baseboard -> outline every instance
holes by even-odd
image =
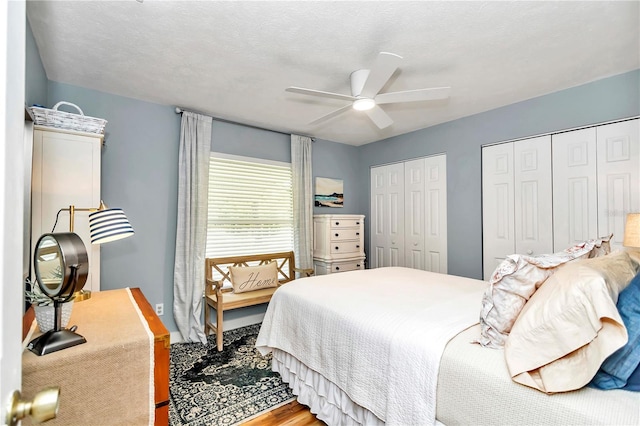
[[[260,323],[263,321],[265,314],[263,313],[258,314],[250,315],[224,321],[224,330],[230,330],[239,328],[254,324]],[[184,341],[180,332],[178,331],[174,331],[170,333],[170,343],[183,343]]]

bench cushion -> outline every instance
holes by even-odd
[[[267,304],[278,287],[269,288],[242,293],[228,292],[223,292],[221,297],[222,305],[222,310],[227,310],[266,303]],[[216,293],[206,296],[214,303],[213,307],[215,307],[216,299]]]

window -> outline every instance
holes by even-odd
[[[289,251],[293,250],[293,223],[292,180],[290,164],[252,158],[213,153],[210,158],[207,236],[206,257],[223,257]]]

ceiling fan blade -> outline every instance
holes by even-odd
[[[343,100],[352,101],[356,100],[356,98],[352,96],[335,93],[316,90],[297,87],[292,86],[284,89],[289,92],[307,95],[321,97],[337,99]]]
[[[373,109],[367,110],[365,111],[371,120],[381,129],[383,129],[393,124],[393,121],[387,114],[383,109],[376,105]]]
[[[374,98],[377,93],[381,90],[398,67],[403,57],[392,53],[384,52],[380,52],[373,65],[370,70],[369,74],[361,92],[360,96],[368,98]]]
[[[309,123],[309,125],[315,125],[330,119],[352,108],[351,104],[345,106],[331,112]]]
[[[444,99],[448,98],[450,93],[451,87],[440,87],[436,88],[432,88],[412,90],[379,94],[375,98],[376,104],[383,104],[401,102],[405,102],[422,101]]]

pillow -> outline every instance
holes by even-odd
[[[619,295],[617,307],[628,333],[628,340],[626,344],[606,359],[591,382],[591,386],[602,389],[611,389],[624,388],[628,385],[636,390],[640,390],[640,347],[640,274],[637,274],[626,288]],[[632,377],[635,370],[636,374]]]
[[[278,287],[278,277],[277,266],[275,262],[270,262],[265,264],[257,266],[235,266],[229,267],[231,282],[235,293],[240,293],[268,288],[274,287]]]
[[[628,379],[626,384],[622,389],[630,391],[640,391],[640,363],[637,368],[632,373]]]
[[[627,253],[621,251],[602,257],[575,261],[561,267],[539,288],[524,307],[513,326],[504,347],[507,366],[514,381],[548,393],[569,391],[583,387],[593,378],[603,361],[627,342],[627,332],[616,307],[618,296],[634,276],[638,265],[630,259]]]
[[[610,252],[609,242],[611,235],[597,240],[590,240],[554,254],[546,254],[532,257],[518,254],[508,256],[494,271],[490,280],[490,285],[483,296],[480,315],[481,335],[478,341],[482,346],[494,348],[501,348],[522,308],[536,290],[560,265],[575,259],[602,256]]]

